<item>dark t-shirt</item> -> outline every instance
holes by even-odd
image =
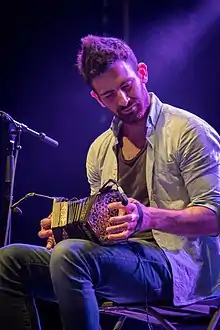
[[[146,154],[147,144],[135,157],[130,160],[125,160],[123,156],[120,144],[117,151],[118,167],[118,181],[125,193],[129,197],[131,197],[137,200],[146,206],[149,206],[149,198],[146,183]],[[143,239],[151,239],[153,238],[151,230],[146,232],[138,233],[133,237],[139,237]]]

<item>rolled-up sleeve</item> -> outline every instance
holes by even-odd
[[[206,124],[197,124],[189,122],[181,136],[179,147],[179,162],[181,173],[187,189],[190,200],[188,207],[196,205],[207,207],[217,213],[220,202],[220,138],[216,131]]]

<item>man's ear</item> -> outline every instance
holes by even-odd
[[[91,89],[90,94],[95,100],[96,98],[96,102],[97,100],[99,104],[103,107],[105,107],[105,106],[102,102],[97,94],[92,90]]]
[[[141,80],[145,85],[148,81],[148,69],[146,64],[142,62],[138,64],[138,74],[141,79]]]

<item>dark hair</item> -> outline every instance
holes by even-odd
[[[87,83],[91,86],[93,79],[103,73],[109,68],[118,60],[122,60],[130,63],[134,70],[137,70],[138,64],[137,59],[132,50],[125,42],[119,39],[111,37],[105,37],[89,35],[81,39],[81,49],[78,54],[77,59],[77,63],[78,69]]]

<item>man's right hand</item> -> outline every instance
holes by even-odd
[[[43,239],[43,238],[47,238],[47,242],[46,247],[48,250],[54,247],[56,243],[55,241],[51,227],[51,222],[52,214],[51,214],[46,218],[42,219],[40,222],[41,229],[38,233],[38,236]]]

